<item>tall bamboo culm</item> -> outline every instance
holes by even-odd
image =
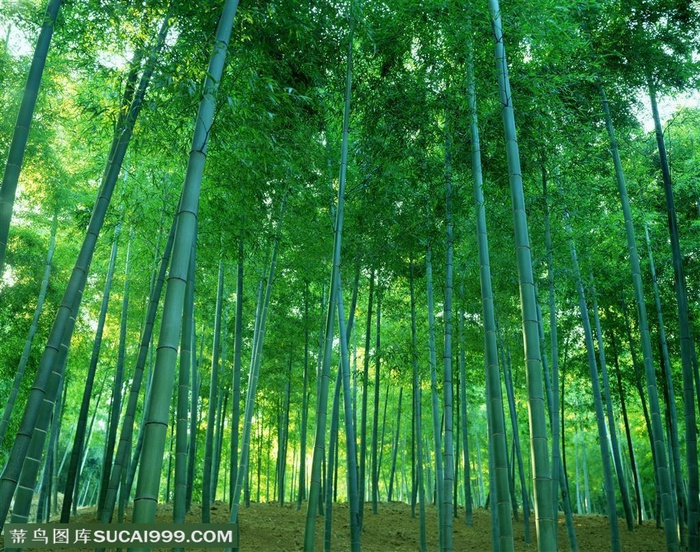
[[[557,533],[551,505],[552,481],[550,468],[546,422],[542,362],[540,348],[535,289],[521,169],[513,106],[513,99],[510,88],[499,4],[497,0],[488,0],[495,46],[494,50],[498,75],[498,81],[504,130],[515,231],[516,251],[519,277],[529,410],[529,422],[536,530],[539,552],[551,552],[557,549]]]
[[[326,430],[327,414],[328,392],[333,341],[334,316],[337,298],[336,276],[340,269],[345,191],[348,159],[350,106],[352,88],[354,19],[352,2],[349,4],[350,27],[348,37],[347,65],[342,134],[340,172],[338,186],[338,194],[334,232],[333,258],[330,283],[330,288],[325,330],[325,338],[322,363],[320,376],[317,381],[317,389],[318,405],[309,496],[305,526],[304,545],[305,552],[310,552],[314,549],[315,529],[315,520],[319,505],[321,490],[321,471]]]
[[[651,427],[651,437],[655,454],[659,489],[661,497],[661,509],[668,552],[676,552],[679,546],[672,498],[670,469],[669,471],[663,432],[663,423],[659,403],[658,390],[653,362],[653,356],[640,265],[630,204],[616,136],[613,125],[608,101],[603,87],[599,86],[599,91],[614,164],[615,174],[625,222],[626,236],[639,323],[639,329],[643,355],[644,371],[646,378]]]
[[[161,468],[163,461],[177,354],[180,337],[184,299],[192,246],[196,236],[196,224],[202,176],[205,162],[208,139],[214,118],[218,86],[221,80],[238,0],[226,0],[218,26],[197,117],[177,221],[171,265],[166,288],[163,311],[163,320],[159,338],[148,409],[144,428],[145,436],[132,518],[135,523],[150,523],[154,521],[159,489]]]
[[[491,498],[498,512],[498,540],[497,549],[506,552],[514,548],[508,470],[508,454],[505,433],[504,412],[500,390],[501,384],[499,368],[494,303],[491,280],[490,260],[483,190],[483,181],[475,83],[472,45],[470,44],[467,66],[467,90],[470,114],[471,159],[473,183],[473,199],[477,216],[476,234],[479,258],[482,307],[484,326],[485,375],[490,385],[487,386],[491,434],[489,439],[495,474],[495,488],[491,490]]]
[[[129,106],[126,115],[118,121],[103,174],[101,184],[86,233],[59,308],[53,323],[46,346],[42,355],[16,438],[0,480],[0,531],[4,525],[13,495],[18,483],[20,473],[28,452],[32,433],[40,416],[41,406],[46,398],[52,403],[63,374],[61,357],[65,358],[72,334],[76,314],[79,308],[96,245],[133,131],[151,77],[156,56],[164,41],[168,26],[166,18],[135,91],[126,89],[122,107]]]
[[[17,186],[19,180],[31,124],[38,95],[40,85],[52,37],[55,23],[61,5],[63,0],[49,0],[42,22],[42,26],[35,49],[10,146],[7,160],[0,189],[0,274],[3,273],[5,257]]]

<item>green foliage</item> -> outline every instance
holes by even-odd
[[[342,268],[345,309],[348,313],[356,267],[361,271],[350,356],[361,368],[366,352],[363,339],[370,271],[376,269],[383,292],[381,410],[388,383],[387,436],[396,430],[398,387],[405,389],[399,446],[410,447],[410,395],[412,368],[408,260],[416,264],[419,370],[423,389],[424,437],[431,438],[424,255],[426,244],[432,245],[438,337],[443,330],[444,246],[444,134],[452,136],[456,291],[454,312],[464,312],[470,427],[480,438],[484,475],[487,471],[481,307],[471,188],[465,67],[467,38],[474,41],[486,209],[496,312],[511,354],[521,436],[527,443],[524,368],[510,201],[488,21],[483,11],[443,2],[414,3],[398,1],[356,6],[355,64]],[[589,451],[591,485],[600,489],[602,476],[594,454],[592,407],[563,220],[568,211],[584,274],[594,273],[604,331],[616,334],[624,389],[646,496],[653,492],[651,459],[621,309],[621,296],[630,297],[626,244],[596,87],[598,81],[608,85],[638,233],[646,220],[651,228],[675,382],[680,386],[679,350],[672,276],[664,231],[665,216],[653,141],[633,115],[648,72],[663,93],[690,88],[697,78],[698,4],[673,0],[579,3],[571,6],[515,1],[504,10],[513,101],[519,137],[535,277],[548,333],[542,186],[543,172],[549,187],[567,447],[579,438]],[[288,195],[261,369],[251,457],[251,487],[256,497],[258,450],[261,455],[264,496],[267,458],[275,458],[278,411],[288,377],[291,383],[289,468],[299,440],[305,325],[303,309],[306,284],[310,296],[310,436],[315,422],[316,364],[330,267],[341,133],[346,31],[345,5],[323,0],[304,7],[277,1],[240,4],[210,139],[200,201],[195,306],[198,351],[202,342],[200,409],[207,408],[217,259],[223,249],[229,318],[226,332],[227,356],[220,378],[222,390],[231,384],[237,245],[240,236],[245,244],[243,315],[244,388],[252,340],[259,278],[266,274],[282,196]],[[54,272],[18,403],[23,405],[93,204],[134,52],[150,45],[167,3],[72,1],[64,2],[41,90],[20,184],[4,276],[0,282],[0,405],[8,393],[36,301],[53,213],[60,218]],[[68,404],[78,405],[89,359],[113,229],[118,220],[135,232],[128,325],[127,375],[132,371],[150,286],[178,200],[220,2],[176,2],[172,29],[144,105],[88,281],[68,362]],[[666,124],[690,302],[697,330],[700,287],[691,275],[700,273],[699,216],[700,110],[683,107]],[[0,38],[0,158],[5,159],[28,62],[7,48],[4,35]],[[117,269],[97,379],[110,384],[116,359],[122,273]],[[16,2],[0,16],[0,29],[35,35],[41,2]],[[100,461],[107,407],[103,396],[88,456],[86,482]],[[392,439],[384,440],[381,481],[388,476]],[[22,414],[15,411],[0,462]],[[64,428],[77,421],[77,408],[65,409]],[[195,502],[200,495],[201,472],[195,480]],[[200,467],[203,440],[196,448]],[[125,246],[116,266],[123,267]]]

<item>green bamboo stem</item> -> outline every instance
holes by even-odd
[[[239,235],[238,244],[236,298],[236,313],[234,347],[234,358],[232,380],[232,389],[231,444],[230,464],[231,464],[230,478],[229,507],[232,503],[234,490],[237,478],[239,446],[240,404],[241,388],[240,384],[242,359],[243,327],[243,317],[244,249],[243,237]]]
[[[485,358],[484,367],[487,384],[487,400],[489,416],[489,451],[494,460],[495,486],[491,488],[493,501],[496,505],[495,509],[498,513],[498,539],[492,544],[505,552],[513,549],[514,545],[513,536],[511,503],[509,499],[507,448],[503,405],[500,392],[501,384],[498,363],[498,352],[493,294],[491,280],[490,258],[483,191],[483,181],[481,161],[481,155],[472,49],[470,47],[467,68],[467,90],[470,112],[471,159],[473,182],[473,198],[477,217],[476,234],[479,258],[482,311],[484,322],[484,346]],[[477,441],[477,455],[479,453]]]
[[[419,540],[420,552],[427,552],[425,501],[426,503],[423,473],[423,450],[421,392],[418,364],[416,309],[414,283],[414,262],[411,254],[410,263],[410,275],[409,279],[411,310],[411,340],[413,388],[414,394],[413,398],[414,424],[416,447],[416,480],[419,505]]]
[[[434,310],[431,251],[429,245],[426,251],[426,277],[428,320],[428,342],[430,373],[432,421],[433,435],[433,448],[435,460],[435,475],[436,499],[438,518],[438,527],[442,529],[444,522],[443,518],[445,513],[443,506],[444,476],[442,453],[441,416],[440,412],[437,376],[436,355]],[[444,550],[444,531],[438,530],[439,538],[439,550]]]
[[[542,359],[540,351],[533,272],[519,153],[504,43],[500,9],[498,0],[489,0],[488,4],[492,22],[501,106],[504,129],[510,186],[513,210],[520,290],[528,394],[531,450],[535,514],[538,550],[550,552],[557,549],[556,523],[553,518],[551,503],[552,481],[549,458],[543,384]]]
[[[308,418],[308,398],[309,362],[309,285],[306,281],[304,292],[304,365],[302,395],[300,438],[299,472],[298,481],[298,490],[296,502],[296,510],[300,510],[302,502],[306,497],[306,449]]]
[[[39,89],[53,33],[55,23],[61,4],[63,0],[49,0],[42,22],[41,29],[34,52],[9,149],[7,160],[0,189],[0,274],[3,273],[6,251],[16,191],[20,175]]]
[[[223,256],[220,257],[218,269],[218,279],[215,312],[214,331],[208,407],[207,424],[205,439],[204,463],[202,483],[202,523],[209,523],[211,514],[210,510],[212,499],[212,471],[214,447],[214,432],[216,417],[217,398],[219,394],[219,367],[220,361],[222,313],[223,309],[224,269]]]
[[[114,451],[120,416],[123,390],[126,338],[126,328],[128,315],[129,295],[129,281],[131,261],[131,253],[134,234],[132,228],[127,249],[125,272],[125,280],[122,298],[122,306],[117,363],[114,376],[112,397],[110,408],[110,422],[106,438],[106,444],[99,491],[98,496],[98,519],[100,516],[100,511],[103,507],[108,488],[114,455]]]
[[[102,300],[91,357],[84,389],[80,411],[73,444],[64,494],[64,499],[61,516],[61,523],[69,523],[74,487],[76,482],[78,465],[81,459],[81,455],[84,451],[83,447],[89,406],[94,378],[99,358],[104,327],[110,295],[113,276],[117,254],[119,225],[115,230]]]
[[[346,438],[346,454],[347,478],[350,524],[350,548],[352,552],[360,552],[360,537],[359,502],[357,472],[356,438],[353,423],[350,383],[350,373],[348,345],[348,335],[346,331],[340,275],[337,271],[336,278],[338,306],[339,337],[341,352],[340,372],[342,376],[342,382],[344,405],[344,415]]]
[[[134,503],[133,518],[134,523],[153,523],[155,516],[174,379],[174,374],[181,328],[184,297],[192,245],[196,237],[196,223],[200,190],[206,155],[207,144],[215,113],[217,92],[222,75],[238,0],[226,0],[218,27],[198,112],[184,185],[180,209],[178,213],[171,265],[167,283],[163,311],[163,317],[144,432],[145,436]]]
[[[622,461],[616,427],[615,418],[613,412],[609,381],[602,330],[598,310],[597,295],[592,274],[591,273],[592,296],[592,306],[594,318],[595,330],[599,352],[600,369],[603,385],[603,393],[608,425],[608,430],[616,474],[628,530],[632,531],[634,528],[634,519],[627,484],[622,465]]]
[[[258,314],[256,318],[256,328],[248,379],[243,425],[242,442],[236,483],[234,489],[229,519],[230,523],[237,523],[241,496],[244,487],[249,478],[250,444],[254,409],[260,370],[265,332],[272,292],[282,228],[287,203],[287,192],[285,191],[281,201],[279,218],[277,224],[268,274],[264,290],[264,295],[260,294],[258,298]],[[225,549],[229,552],[232,549]]]
[[[194,317],[194,296],[195,248],[192,247],[183,311],[183,328],[181,339],[178,380],[178,388],[176,412],[176,439],[173,510],[173,522],[178,523],[184,523],[187,506],[187,483],[188,429],[188,406],[190,387],[190,376],[192,360]],[[182,547],[175,552],[182,552]]]
[[[570,225],[567,220],[566,224],[569,237],[569,244],[574,276],[576,283],[588,362],[597,424],[600,450],[603,469],[604,492],[607,499],[607,514],[610,528],[611,546],[613,552],[620,552],[621,547],[612,472],[610,464],[610,456],[603,404],[595,356],[593,337],[585,294],[579,268],[576,247],[574,242]]]
[[[631,435],[629,420],[627,413],[625,394],[623,389],[616,342],[615,336],[615,332],[609,332],[613,354],[617,383],[618,396],[620,400],[620,405],[624,423],[629,457],[635,490],[635,494],[637,505],[637,522],[640,526],[643,521],[643,506],[641,482],[639,479],[636,460]]]
[[[677,509],[679,513],[679,531],[682,544],[685,538],[684,529],[686,510],[686,500],[685,489],[682,479],[680,459],[680,445],[678,436],[676,399],[670,367],[671,366],[660,297],[648,226],[645,222],[644,228],[647,251],[657,313],[659,338],[661,350],[662,361],[667,368],[664,370],[668,392],[668,405],[671,419],[670,436],[672,453],[671,457],[674,465],[674,475]]]
[[[369,369],[370,355],[364,354],[362,382],[363,389],[361,405],[360,438],[359,467],[359,477],[358,486],[360,509],[360,525],[362,526],[364,507],[365,494],[367,443],[367,424]],[[372,314],[372,309],[374,301],[374,290],[375,274],[373,269],[370,276],[365,337],[365,351],[369,351],[371,344]]]
[[[338,185],[338,194],[334,232],[333,258],[330,283],[330,289],[325,329],[325,339],[322,365],[317,385],[318,406],[311,478],[304,539],[304,551],[309,552],[314,549],[315,517],[319,507],[319,499],[321,492],[321,469],[326,429],[328,392],[333,341],[334,315],[337,300],[336,293],[335,278],[340,269],[343,219],[349,144],[349,126],[352,83],[354,20],[351,2],[350,7],[350,28],[348,37],[347,66],[344,106],[340,170]]]
[[[399,394],[397,410],[397,419],[396,423],[395,436],[393,440],[392,451],[392,455],[389,482],[387,493],[387,502],[392,502],[393,498],[394,484],[397,460],[401,425],[403,387],[399,387]]]
[[[52,374],[51,384],[47,396],[42,405],[42,411],[39,416],[36,427],[32,436],[16,493],[12,516],[13,522],[21,523],[28,518],[34,492],[34,488],[39,472],[44,445],[44,439],[49,426],[58,388],[62,387],[62,379],[59,375],[60,370],[55,369]],[[93,351],[93,361],[96,366],[104,323],[115,266],[117,253],[117,244],[120,232],[120,224],[115,228],[103,299]],[[67,351],[62,350],[60,356],[64,358],[59,365],[63,365]]]
[[[342,384],[342,373],[340,369],[337,372],[331,410],[331,421],[329,435],[328,457],[327,464],[325,488],[324,487],[325,499],[324,528],[324,552],[331,552],[332,532],[333,502],[333,475],[338,463],[337,453],[338,441],[340,392]]]
[[[376,326],[374,356],[375,363],[374,372],[374,390],[371,447],[371,490],[372,512],[375,516],[378,512],[379,490],[379,480],[378,449],[379,445],[378,436],[379,425],[380,379],[381,353],[381,301],[382,297],[381,290],[377,290],[376,311]]]
[[[30,355],[34,337],[38,328],[39,319],[41,315],[48,288],[52,267],[52,263],[55,247],[57,224],[57,216],[55,213],[53,221],[51,233],[44,271],[36,306],[27,336],[22,354],[20,358],[13,382],[3,413],[2,419],[0,419],[0,445],[2,444],[10,421],[11,416]]]
[[[453,245],[454,241],[452,217],[452,189],[451,142],[448,126],[446,122],[445,143],[445,161],[446,251],[446,271],[444,313],[443,379],[443,402],[445,426],[444,443],[444,473],[442,497],[443,501],[440,505],[443,511],[443,523],[440,529],[443,536],[443,549],[447,552],[451,552],[453,548],[453,501],[452,490],[455,479],[455,461],[453,429],[453,385],[452,352],[452,306],[453,284]]]
[[[45,398],[55,396],[55,390],[63,376],[61,357],[61,345],[65,342],[66,354],[72,334],[74,317],[79,308],[98,237],[117,181],[137,117],[140,112],[153,69],[156,55],[164,41],[168,26],[166,18],[140,80],[127,114],[120,122],[115,132],[98,194],[84,239],[48,338],[24,412],[19,430],[0,480],[0,531],[5,522],[13,494],[17,486],[20,473],[29,449],[31,437],[40,415],[41,405]]]
[[[114,463],[100,521],[108,524],[112,518],[117,498],[117,493],[128,464],[133,434],[134,421],[138,404],[140,391],[158,306],[172,250],[175,230],[175,219],[173,219],[159,268],[155,278],[147,309],[135,367],[133,374],[126,408]]]
[[[626,235],[637,308],[648,396],[651,422],[651,435],[657,463],[657,474],[661,499],[661,508],[665,532],[667,551],[674,552],[678,551],[678,538],[671,492],[671,479],[666,455],[655,370],[653,363],[653,356],[641,275],[641,268],[636,243],[635,233],[625,179],[609,106],[604,89],[600,85],[599,90],[601,97],[606,126],[610,142],[616,177],[625,223]]]
[[[700,530],[699,526],[700,510],[697,427],[693,375],[693,359],[695,355],[695,347],[691,330],[685,277],[678,228],[669,163],[656,98],[656,91],[652,76],[648,75],[649,94],[655,126],[655,132],[661,165],[665,196],[677,301],[680,336],[683,383],[683,396],[686,449],[686,464],[688,472],[688,502],[687,507],[688,549],[693,552],[700,550]],[[681,523],[681,545],[683,545],[684,530]]]
[[[525,481],[525,476],[520,443],[520,436],[512,377],[511,359],[509,347],[506,345],[503,363],[504,383],[506,388],[513,435],[513,453],[514,459],[511,466],[514,474],[516,460],[519,475],[523,505],[524,540],[526,545],[530,545],[530,529],[529,524],[530,509],[528,493]],[[511,480],[513,486],[512,495],[514,518],[517,522],[517,504],[514,489],[514,476]],[[499,337],[500,339],[500,328],[497,326]]]
[[[460,310],[458,318],[458,330],[460,347],[459,356],[460,392],[460,408],[462,440],[464,483],[465,519],[465,524],[470,527],[473,526],[473,504],[471,482],[471,470],[469,458],[470,457],[468,411],[466,389],[466,358],[464,342],[464,314]],[[463,297],[463,287],[461,293]]]

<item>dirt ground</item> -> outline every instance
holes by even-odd
[[[306,513],[305,504],[299,512],[292,506],[279,507],[275,504],[253,504],[248,508],[242,507],[239,511],[240,537],[240,551],[256,551],[295,552],[303,549],[304,528]],[[371,503],[365,507],[361,547],[364,552],[416,552],[419,548],[419,520],[410,516],[410,506],[402,503],[380,504],[378,515],[372,514]],[[491,551],[490,513],[482,509],[474,512],[474,525],[468,528],[464,522],[464,512],[460,510],[458,518],[454,520],[454,537],[453,546],[455,551]],[[610,550],[610,533],[607,518],[600,516],[575,516],[576,532],[580,552]],[[664,531],[656,528],[654,522],[648,522],[631,532],[625,530],[624,519],[620,526],[622,550],[628,552],[657,552],[665,550]],[[332,550],[349,551],[349,520],[347,504],[333,504]],[[437,512],[433,505],[426,509],[427,546],[429,550],[437,550]],[[536,552],[534,522],[531,527],[532,544],[527,547],[524,542],[524,528],[522,522],[514,523],[515,551]],[[228,506],[222,503],[215,503],[212,508],[211,522],[216,523],[227,522]],[[316,518],[316,550],[323,550],[324,518]],[[562,551],[569,550],[563,516],[559,517],[559,546]],[[169,524],[172,519],[171,505],[161,505],[158,514],[158,521]],[[72,520],[77,523],[94,523],[94,511],[85,510]],[[200,521],[201,509],[195,505],[185,521],[195,523]],[[186,550],[203,552],[214,548],[188,548]]]

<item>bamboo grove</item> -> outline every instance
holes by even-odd
[[[426,551],[426,506],[436,504],[439,550],[452,551],[455,523],[471,525],[474,509],[489,508],[492,550],[514,550],[513,526],[525,522],[525,539],[543,552],[557,550],[557,521],[566,524],[569,550],[578,550],[573,514],[604,514],[609,520],[611,550],[620,551],[627,531],[649,522],[663,531],[667,551],[700,551],[697,422],[700,388],[695,340],[700,309],[700,113],[696,89],[700,75],[700,4],[686,0],[497,1],[379,2],[316,0],[304,5],[279,1],[33,1],[4,3],[0,11],[0,157],[6,161],[0,193],[0,396],[0,523],[70,519],[88,505],[102,524],[123,520],[128,508],[135,523],[153,523],[159,503],[171,502],[177,524],[198,503],[205,523],[220,502],[236,523],[253,501],[290,505],[306,514],[303,549],[330,548],[331,512],[337,502],[348,503],[347,549],[362,550],[363,521],[394,501],[410,504],[418,548]]]

